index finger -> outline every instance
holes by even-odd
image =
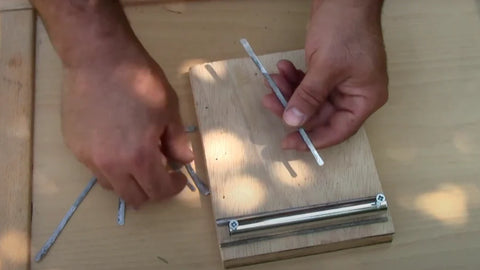
[[[356,115],[352,112],[344,110],[341,110],[334,113],[326,124],[315,127],[308,133],[313,143],[317,149],[321,149],[341,143],[356,133],[363,123],[366,118],[364,115]],[[297,150],[304,151],[308,151],[307,147],[297,132],[293,132],[285,138],[283,144],[288,145]]]

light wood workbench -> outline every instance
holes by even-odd
[[[393,243],[354,249],[247,267],[255,269],[480,269],[480,105],[480,2],[472,0],[406,0],[385,2],[383,25],[389,63],[390,97],[388,104],[367,121],[366,128],[384,190],[387,195],[396,230]],[[61,64],[52,47],[41,23],[32,21],[32,10],[1,11],[0,14],[0,140],[0,270],[28,269],[27,240],[30,236],[30,138],[31,85],[35,86],[34,103],[32,211],[31,230],[31,252],[33,256],[49,236],[91,175],[63,146],[59,122],[59,107],[62,78]],[[186,190],[173,200],[164,204],[150,205],[139,211],[127,211],[126,227],[118,227],[115,220],[117,197],[96,187],[83,203],[43,262],[29,265],[34,269],[221,269],[219,252],[216,245],[214,225],[209,199]],[[303,48],[310,1],[276,0],[232,0],[228,1],[197,1],[130,7],[126,10],[136,32],[148,50],[165,70],[181,101],[181,111],[185,124],[195,124],[196,120],[187,72],[191,65],[202,62],[246,56],[237,40],[242,37],[248,38],[260,54]],[[191,136],[195,150],[200,145],[198,133]],[[14,7],[16,1],[8,0],[5,6]],[[14,60],[16,55],[22,59],[20,67]],[[35,55],[31,47],[35,36]],[[33,64],[36,75],[32,85]],[[205,176],[204,168],[200,165],[198,169]],[[27,1],[17,1],[23,6]]]

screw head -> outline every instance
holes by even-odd
[[[377,194],[376,199],[376,203],[377,207],[379,207],[384,203],[386,202],[386,198],[385,195],[380,193],[381,194]]]
[[[238,221],[236,220],[233,220],[229,221],[229,227],[230,231],[234,231],[237,230],[237,229],[239,225]]]

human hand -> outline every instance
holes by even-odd
[[[113,190],[128,203],[136,207],[149,200],[159,200],[167,198],[181,191],[186,184],[186,177],[178,172],[167,172],[167,160],[185,163],[193,161],[193,154],[189,147],[179,113],[177,97],[161,69],[150,56],[134,33],[119,1],[95,1],[31,0],[43,20],[52,43],[62,61],[66,71],[64,81],[65,90],[62,102],[62,130],[66,144],[83,164],[89,167],[96,176],[103,187]]]
[[[313,143],[318,148],[324,148],[342,142],[354,134],[368,117],[385,103],[388,97],[387,84],[386,59],[380,21],[380,13],[382,1],[376,0],[357,1],[353,0],[318,0],[313,3],[312,14],[308,29],[305,50],[307,69],[306,73],[299,70],[290,62],[285,60],[279,61],[277,65],[279,73],[271,75],[289,102],[285,111],[273,93],[266,95],[263,100],[264,106],[283,119],[286,124],[293,127],[303,126],[308,132]],[[282,141],[282,147],[286,149],[293,149],[306,151],[307,147],[297,132],[292,132]]]
[[[136,207],[149,200],[161,200],[172,196],[182,190],[187,182],[185,176],[179,172],[168,172],[166,167],[167,159],[183,163],[191,162],[193,158],[179,113],[177,97],[161,69],[149,56],[142,52],[134,57],[125,57],[117,62],[98,63],[90,66],[78,66],[67,68],[65,80],[65,91],[62,104],[62,129],[66,143],[80,161],[90,168],[97,177],[100,184],[107,189],[112,189],[129,204]]]

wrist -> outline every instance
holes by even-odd
[[[123,33],[118,33],[114,35],[96,36],[86,37],[78,44],[75,42],[61,44],[63,45],[58,46],[57,50],[66,68],[73,69],[78,69],[105,66],[113,66],[127,62],[146,62],[149,57],[148,54],[138,40],[134,36],[132,37],[128,36]]]
[[[82,0],[76,1],[52,0],[32,0],[44,21],[53,45],[67,68],[77,68],[108,64],[109,65],[121,61],[136,59],[138,60],[148,58],[148,54],[138,40],[133,32],[118,0],[110,1],[97,0],[91,1]]]
[[[312,11],[314,12],[321,8],[333,8],[343,12],[341,13],[347,16],[356,15],[366,15],[370,17],[380,17],[381,11],[383,4],[384,0],[314,0],[312,4]]]
[[[67,68],[78,68],[95,66],[100,65],[113,65],[133,59],[139,60],[146,57],[147,53],[134,34],[128,23],[123,23],[118,18],[109,23],[103,22],[101,18],[97,18],[94,14],[88,23],[85,21],[89,19],[87,15],[84,19],[86,24],[73,29],[77,29],[77,33],[71,36],[65,35],[63,42],[59,42],[58,51],[64,63]]]

